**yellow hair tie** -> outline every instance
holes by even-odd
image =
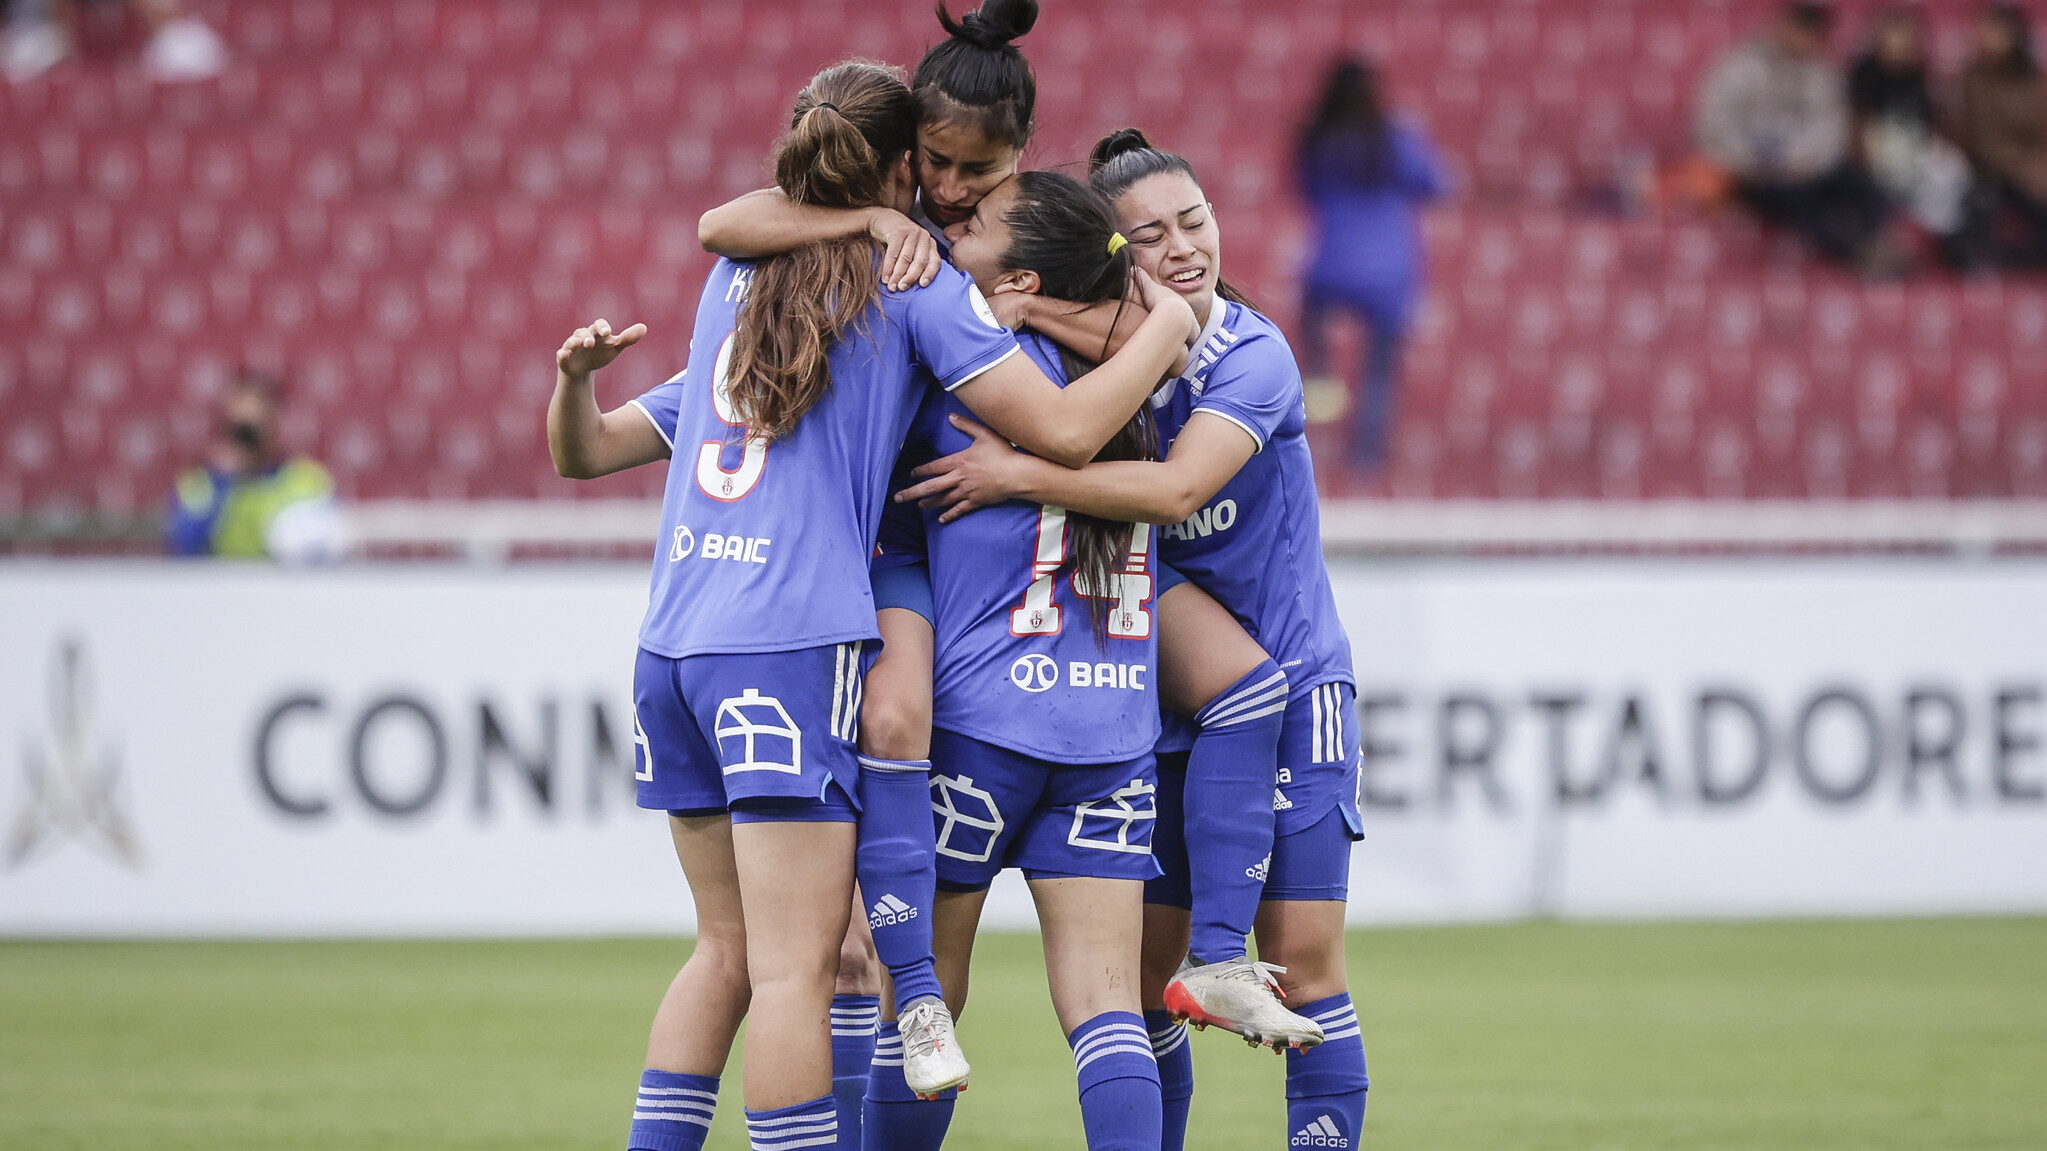
[[[1108,242],[1107,247],[1108,254],[1112,256],[1127,244],[1126,238],[1119,232],[1114,232]]]

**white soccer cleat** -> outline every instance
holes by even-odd
[[[1280,1053],[1289,1048],[1308,1048],[1322,1043],[1325,1034],[1318,1023],[1284,1008],[1276,975],[1285,971],[1282,967],[1240,958],[1212,964],[1183,966],[1164,992],[1165,1006],[1175,1019],[1193,1023],[1198,1028],[1217,1026],[1236,1033],[1255,1046],[1268,1046]]]
[[[905,1081],[912,1092],[921,1099],[930,1100],[947,1088],[964,1087],[971,1070],[958,1043],[953,1017],[942,1000],[926,996],[913,1003],[898,1016],[898,1023],[903,1044]]]

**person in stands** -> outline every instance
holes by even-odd
[[[1976,25],[1976,52],[1960,77],[1955,132],[1973,164],[1993,250],[2001,262],[2023,265],[2047,264],[2047,86],[2032,48],[2029,17],[2018,5],[1998,4],[1985,8]]]
[[[1734,48],[1711,69],[1698,106],[1697,133],[1702,152],[1728,175],[1736,198],[1767,222],[1796,230],[1826,257],[1851,264],[1872,275],[1897,274],[1909,262],[1904,249],[1885,231],[1892,210],[1880,187],[1852,160],[1845,77],[1824,55],[1835,18],[1831,6],[1803,0],[1785,6],[1766,32]]]
[[[1301,362],[1308,377],[1310,403],[1329,370],[1326,329],[1333,312],[1352,312],[1365,326],[1369,339],[1360,370],[1353,379],[1354,413],[1349,455],[1354,467],[1367,474],[1383,465],[1394,408],[1400,355],[1424,282],[1419,208],[1443,195],[1447,182],[1430,142],[1418,125],[1394,119],[1387,107],[1377,69],[1360,59],[1337,62],[1297,143],[1296,174],[1316,230],[1313,253],[1303,278]]]

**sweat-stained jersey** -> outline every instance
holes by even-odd
[[[1098,641],[1087,601],[1075,590],[1065,510],[1013,499],[940,526],[936,512],[919,513],[914,505],[895,505],[882,531],[880,565],[928,558],[935,610],[934,726],[1056,763],[1089,764],[1129,760],[1150,751],[1160,731],[1156,691],[1155,528],[1133,524],[1124,572],[1104,593],[1112,598],[1107,635]],[[968,410],[952,395],[934,394],[920,408],[905,451],[906,467],[965,449],[972,440],[946,420]],[[1027,331],[1017,339],[1049,378],[1063,386],[1068,380],[1056,345]]]
[[[955,388],[1016,353],[1016,340],[997,321],[966,275],[944,267],[930,286],[897,293],[884,290],[860,321],[829,353],[831,385],[792,433],[772,445],[750,440],[724,392],[738,310],[747,293],[755,264],[720,259],[709,276],[700,303],[686,372],[635,401],[660,426],[667,411],[676,413],[665,433],[672,450],[648,609],[639,637],[642,649],[665,656],[793,650],[877,637],[868,569],[891,470],[918,405],[932,385]]]
[[[1291,698],[1299,699],[1318,685],[1333,682],[1354,683],[1349,641],[1337,613],[1321,547],[1318,500],[1307,439],[1301,377],[1294,357],[1279,328],[1255,310],[1217,298],[1185,375],[1163,385],[1151,398],[1162,442],[1169,446],[1195,412],[1209,412],[1241,427],[1258,443],[1258,450],[1206,505],[1184,522],[1159,528],[1161,557],[1229,609],[1288,675]]]

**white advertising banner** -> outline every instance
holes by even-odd
[[[1476,920],[1539,914],[1641,917],[2047,911],[2047,566],[2038,563],[1553,561],[1339,566],[1336,592],[1357,653],[1365,840],[1353,857],[1351,916],[1357,922]],[[630,674],[644,570],[610,566],[499,570],[403,567],[311,572],[183,564],[0,565],[0,935],[363,935],[663,933],[689,929],[691,907],[659,815],[633,809]],[[1030,926],[1029,900],[1013,880],[998,888],[989,923]]]

